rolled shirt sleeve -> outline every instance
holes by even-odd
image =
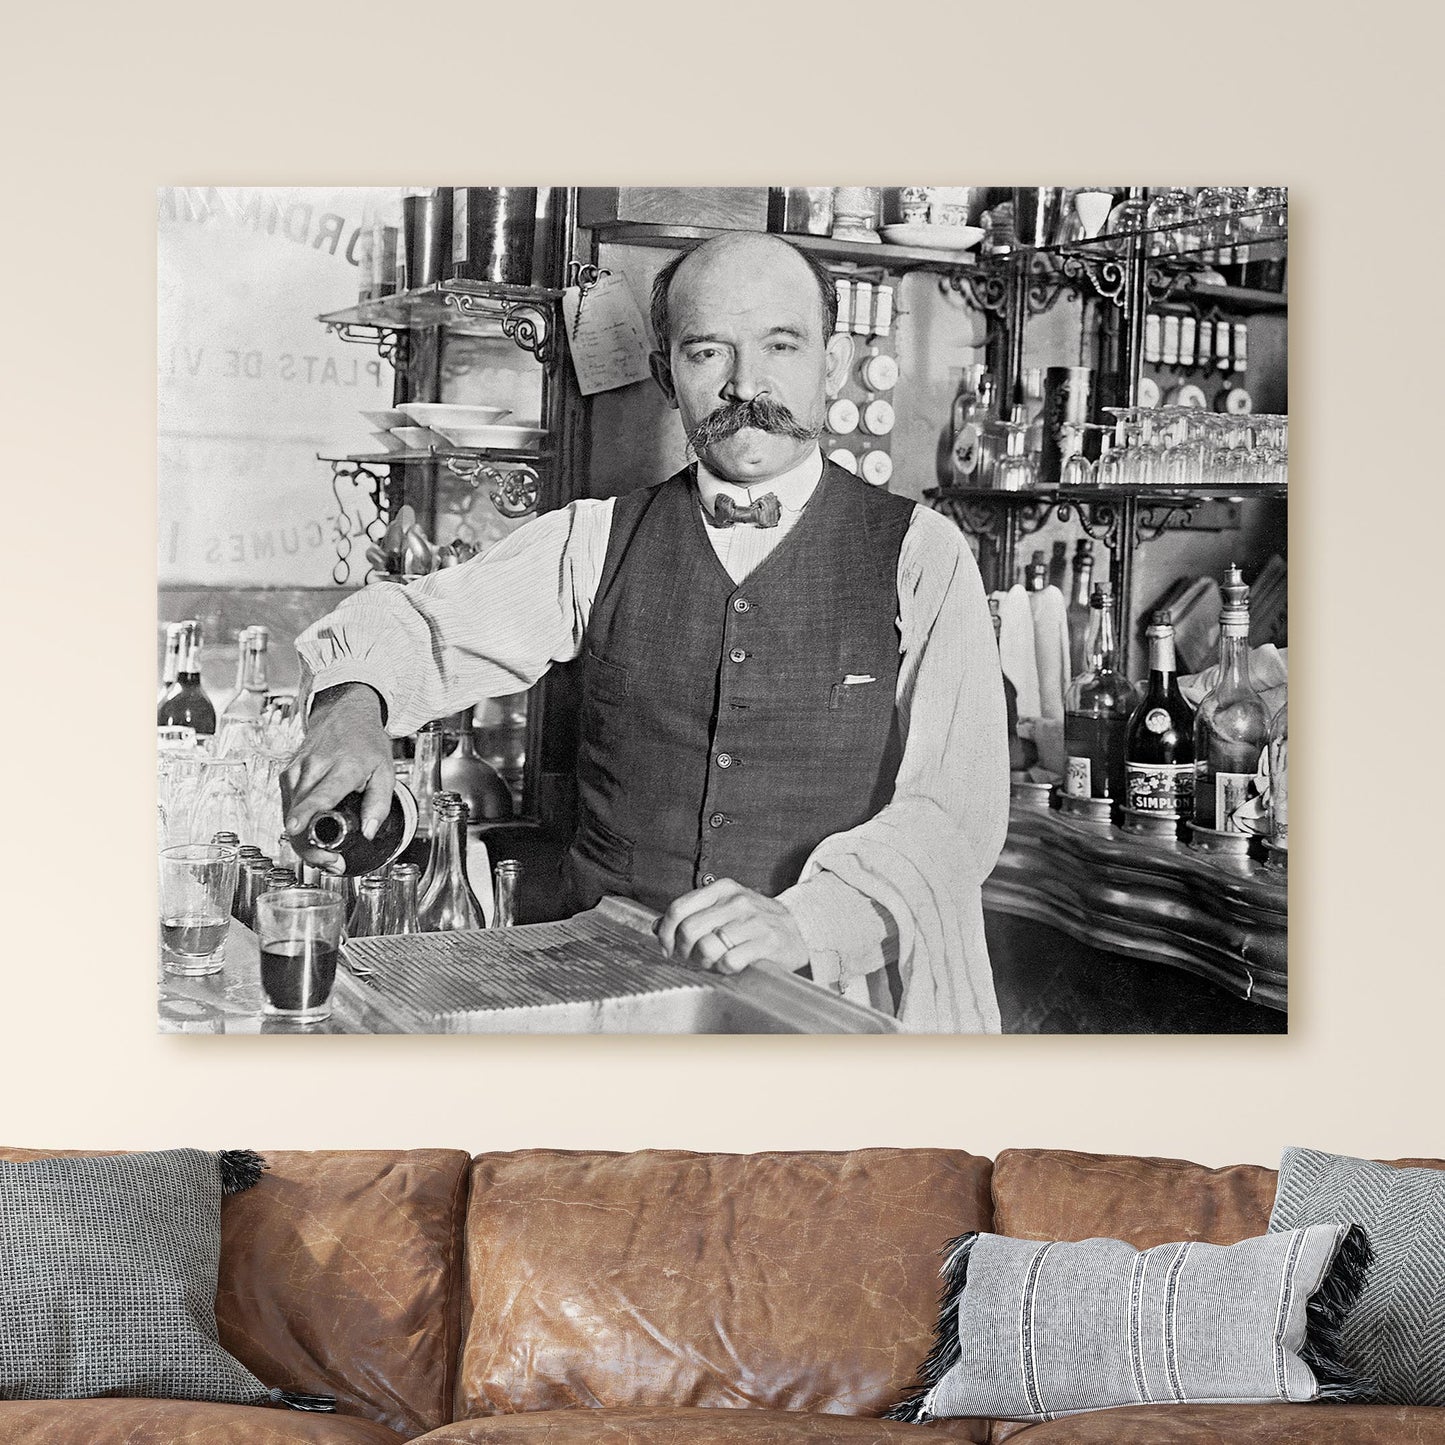
[[[847,834],[853,852],[866,856],[871,835],[895,839],[914,811],[927,820],[927,834],[935,837],[940,815],[952,826],[953,855],[936,861],[954,890],[978,889],[999,858],[1009,823],[1009,773],[1004,696],[991,618],[975,560],[961,532],[945,518],[921,505],[912,518],[900,552],[898,582],[901,659],[897,699],[904,749],[892,800],[876,817]],[[849,981],[897,960],[898,938],[892,917],[872,898],[827,870],[827,841],[819,849],[820,868],[780,895],[792,913],[809,948],[813,976],[820,982]]]
[[[553,663],[572,659],[579,652],[606,552],[613,502],[609,500],[579,500],[521,526],[484,555],[403,586],[383,583],[364,587],[298,637],[296,648],[313,693],[345,683],[363,683],[377,690],[385,705],[388,731],[395,737],[412,733],[428,722],[488,698],[516,693],[531,687]]]

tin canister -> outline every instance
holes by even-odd
[[[1047,368],[1044,375],[1043,430],[1040,480],[1043,485],[1057,485],[1060,480],[1062,464],[1068,453],[1064,429],[1066,425],[1088,423],[1092,388],[1092,369],[1084,366]]]

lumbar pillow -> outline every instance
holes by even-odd
[[[1258,1403],[1359,1398],[1360,1383],[1341,1369],[1336,1356],[1339,1330],[1362,1280],[1370,1249],[1359,1229],[1333,1222],[1285,1234],[1267,1235],[1225,1247],[1195,1241],[1161,1245],[1141,1252],[1123,1241],[1040,1242],[979,1233],[966,1234],[949,1245],[942,1272],[946,1281],[934,1347],[920,1370],[921,1384],[888,1418],[915,1422],[943,1416],[1046,1420],[1087,1410],[1144,1403]]]
[[[334,1409],[328,1397],[293,1395],[269,1389],[219,1344],[214,1307],[220,1247],[221,1195],[252,1187],[265,1162],[251,1151],[179,1150],[100,1157],[55,1158],[0,1163],[0,1399],[72,1399],[105,1396],[141,1396],[248,1404],[284,1403],[298,1409]]]
[[[1366,1231],[1374,1256],[1357,1306],[1345,1323],[1341,1340],[1341,1357],[1351,1370],[1374,1378],[1373,1401],[1402,1405],[1445,1406],[1445,1170],[1393,1166],[1312,1150],[1289,1148],[1283,1154],[1270,1230],[1289,1230],[1327,1218],[1355,1219]]]

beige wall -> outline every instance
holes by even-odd
[[[1156,4],[1125,5],[1091,24],[1072,6],[995,7],[836,4],[825,10],[742,3],[671,61],[643,41],[675,31],[676,5],[627,6],[628,19],[559,3],[510,24],[554,27],[485,79],[449,64],[428,80],[417,61],[437,37],[481,28],[479,6],[434,3],[388,104],[376,62],[408,22],[394,6],[302,7],[258,0],[230,30],[201,34],[192,5],[144,3],[123,9],[18,12],[7,37],[21,72],[0,90],[11,147],[3,248],[9,557],[5,570],[9,851],[0,1009],[0,1118],[7,1143],[102,1146],[171,1144],[773,1147],[946,1142],[985,1152],[1021,1142],[1270,1162],[1287,1141],[1382,1155],[1445,1153],[1440,1113],[1445,957],[1440,938],[1438,569],[1399,564],[1438,553],[1438,451],[1419,423],[1437,413],[1439,300],[1409,244],[1440,236],[1445,212],[1420,139],[1438,133],[1437,35],[1408,32],[1399,0],[1373,8],[1368,45],[1350,15],[1307,3],[1165,16]],[[1294,634],[1298,765],[1291,1036],[1282,1039],[647,1039],[160,1039],[151,1033],[150,711],[155,590],[155,187],[162,184],[392,184],[407,180],[873,180],[915,171],[923,178],[971,183],[1124,177],[1287,180],[1293,198]],[[1363,409],[1388,402],[1409,425],[1368,424]],[[87,677],[83,695],[46,681],[64,668]],[[1415,296],[1397,317],[1380,303],[1393,287]],[[503,47],[494,35],[475,49],[479,69]]]

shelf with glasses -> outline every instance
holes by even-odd
[[[503,335],[547,366],[557,358],[556,337],[561,291],[550,288],[453,279],[363,302],[317,317],[329,330],[343,340],[376,345],[385,352],[395,350],[397,334],[442,327],[457,335]]]
[[[825,262],[843,262],[894,270],[932,270],[945,272],[979,269],[984,263],[975,250],[939,250],[897,245],[881,241],[877,243],[854,242],[804,234],[786,233],[779,236]],[[651,224],[631,222],[615,222],[593,228],[593,238],[599,244],[641,246],[672,250],[686,249],[701,241],[736,233],[717,228]]]

